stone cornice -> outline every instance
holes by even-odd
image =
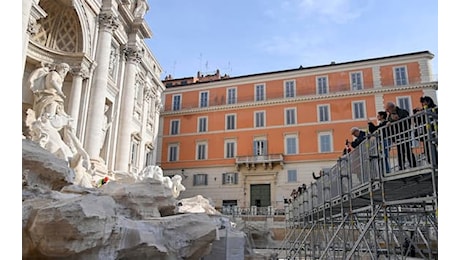
[[[27,56],[37,61],[42,62],[52,63],[65,62],[72,66],[84,66],[91,69],[95,67],[95,61],[93,60],[84,53],[73,53],[65,52],[48,48],[37,43],[29,40],[29,45],[27,51]]]
[[[366,89],[359,91],[348,91],[326,94],[328,95],[314,95],[300,96],[293,98],[287,99],[283,97],[260,102],[247,102],[238,104],[213,106],[205,108],[200,108],[184,109],[177,111],[164,111],[160,114],[164,116],[177,115],[183,115],[207,112],[212,112],[216,111],[229,110],[263,107],[281,104],[290,104],[321,100],[328,100],[340,98],[358,96],[379,94],[380,93],[387,93],[404,92],[410,90],[424,89],[431,88],[437,90],[438,86],[438,82],[430,82],[428,83],[424,83],[404,86],[392,87],[386,87]]]

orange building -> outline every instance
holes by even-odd
[[[236,205],[240,207],[260,206],[281,209],[285,198],[289,198],[290,192],[304,183],[308,185],[313,181],[312,173],[333,166],[342,153],[346,139],[352,140],[350,128],[356,126],[366,131],[368,119],[375,122],[377,112],[384,109],[385,102],[392,101],[412,114],[412,109],[420,106],[419,97],[429,95],[436,101],[437,81],[431,72],[431,61],[435,55],[425,51],[398,55],[324,65],[233,77],[215,77],[211,80],[189,78],[179,79],[167,78],[164,82],[164,109],[160,115],[160,132],[158,136],[158,165],[162,167],[165,175],[182,175],[186,189],[180,196],[189,197],[200,194],[213,200],[216,207]]]

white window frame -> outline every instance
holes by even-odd
[[[410,113],[409,114],[411,113],[413,109],[412,106],[411,97],[409,96],[398,96],[400,97],[396,97],[396,105],[401,108],[406,110]],[[409,107],[407,109],[404,104],[405,103],[407,103]]]
[[[182,94],[174,94],[176,95],[172,95],[172,109],[173,111],[177,111],[181,110],[182,106]],[[176,102],[176,98],[178,98],[178,105]]]
[[[199,106],[200,108],[204,108],[209,107],[209,91],[200,91],[199,94]],[[205,97],[205,101],[204,99]]]
[[[353,91],[358,90],[362,90],[364,88],[363,79],[363,75],[362,71],[358,71],[356,72],[350,72],[350,82],[351,90]],[[354,83],[354,77],[356,74],[359,78],[360,83]]]
[[[152,146],[153,145],[146,145],[145,148],[145,159],[144,166],[146,167],[150,165],[154,165],[154,150]]]
[[[199,133],[203,133],[208,131],[208,117],[206,116],[202,116],[204,117],[198,117],[197,120],[197,132]],[[202,120],[204,120],[204,124],[202,124]],[[204,129],[201,128],[203,125]]]
[[[393,67],[394,83],[395,86],[405,86],[409,84],[407,69],[407,66],[403,65],[405,66],[399,66]],[[401,73],[397,72],[398,69],[404,69],[404,75],[401,75],[405,78],[401,78],[400,79]],[[399,82],[403,80],[406,82]]]
[[[172,119],[170,122],[170,135],[178,135],[180,132],[180,119]],[[177,126],[176,133],[174,133],[174,123],[177,123]]]
[[[317,118],[318,122],[330,122],[331,120],[330,104],[320,104],[318,105],[317,106]],[[327,118],[326,120],[322,120],[323,113],[322,109],[327,109],[326,114]]]
[[[265,120],[266,121],[265,111],[255,111],[254,114],[254,128],[262,128],[266,126]],[[262,125],[258,125],[260,120],[262,120]]]
[[[235,87],[229,87],[231,88],[227,88],[227,104],[236,104],[237,102],[237,88]],[[231,92],[234,92],[234,96],[232,96]]]
[[[288,155],[293,155],[298,154],[299,146],[298,135],[296,134],[286,134],[284,137],[285,154]],[[289,152],[288,140],[292,140],[293,138],[295,141],[295,145],[294,150],[296,151],[292,152]]]
[[[174,144],[169,144],[168,147],[168,162],[174,162],[179,160],[179,145],[176,143],[172,143]],[[173,159],[171,155],[173,147],[175,150],[175,156],[174,160],[171,159]]]
[[[266,91],[265,83],[254,84],[254,101],[265,101],[266,99]],[[261,97],[258,95],[259,91],[260,88],[262,92],[262,97]]]
[[[333,152],[333,146],[334,148],[333,142],[333,138],[332,133],[333,132],[329,131],[318,132],[318,152],[321,153],[329,153]],[[323,136],[327,136],[329,137],[330,145],[327,150],[324,150],[323,152],[322,138]]]
[[[284,83],[284,97],[287,98],[295,98],[296,96],[296,81],[294,80],[285,80]],[[291,88],[293,89],[290,89]]]
[[[232,158],[236,158],[237,154],[236,156],[237,147],[237,143],[235,139],[228,139],[224,141],[224,155],[226,159]],[[229,151],[229,147],[227,147],[231,144],[233,144],[233,156],[230,156]]]
[[[225,129],[228,130],[235,130],[237,129],[236,125],[237,119],[236,121],[237,114],[235,113],[231,113],[233,114],[226,114],[225,117]],[[233,128],[229,128],[229,124],[228,124],[230,116],[231,117],[233,117]]]
[[[368,118],[367,117],[366,114],[366,102],[363,100],[359,100],[361,101],[353,101],[352,104],[352,109],[353,119],[359,120]],[[357,111],[356,109],[356,105],[361,105],[362,107],[362,111]],[[357,114],[357,113],[361,113],[363,114],[362,117],[358,117]]]
[[[329,93],[329,89],[328,76],[317,76],[316,79],[316,93],[319,95],[324,95]],[[322,79],[325,79],[325,83],[324,81],[325,87],[325,91],[323,94],[323,90],[322,87],[324,86],[320,86],[320,79],[322,84]]]
[[[196,157],[195,155],[196,160],[206,160],[208,157],[208,146],[206,141],[201,141],[196,143]],[[205,154],[202,154],[203,153]]]
[[[297,123],[297,115],[295,106],[294,108],[290,107],[292,108],[285,108],[285,125],[296,125]]]

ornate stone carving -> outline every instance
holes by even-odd
[[[41,26],[41,25],[36,22],[36,20],[32,19],[30,19],[28,23],[27,32],[30,35],[34,35],[39,32],[39,30]]]
[[[125,46],[123,49],[123,51],[125,58],[127,62],[138,63],[139,63],[144,55],[145,50],[143,48],[136,46]]]
[[[115,14],[108,12],[103,12],[99,14],[99,25],[101,29],[110,30],[108,31],[113,31],[117,29],[119,25],[119,21],[117,16]]]
[[[70,71],[73,76],[79,76],[85,79],[89,78],[89,70],[87,66],[74,66],[76,67],[72,67],[71,71]]]

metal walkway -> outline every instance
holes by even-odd
[[[276,251],[278,259],[406,259],[411,256],[420,259],[437,259],[438,225],[437,221],[438,199],[437,132],[437,113],[423,112],[379,130],[371,135],[352,152],[338,159],[337,163],[318,180],[312,183],[294,200],[285,206],[287,231],[283,243]],[[398,157],[398,152],[402,154],[407,152],[409,158]],[[389,168],[388,174],[385,167]]]

